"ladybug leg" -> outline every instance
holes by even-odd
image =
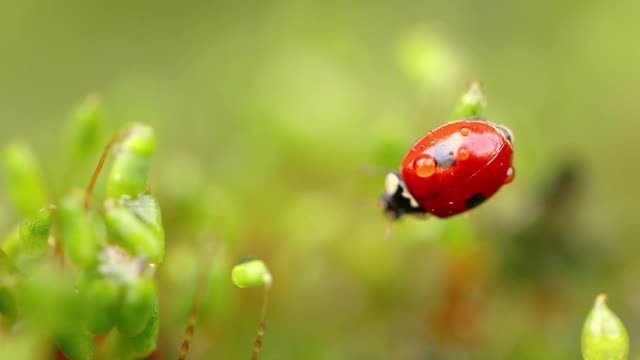
[[[387,215],[389,217],[393,220],[397,220],[405,214],[425,214],[426,212],[409,191],[406,185],[400,176],[400,175],[394,172],[389,172],[385,179],[385,190],[381,197],[382,208]]]

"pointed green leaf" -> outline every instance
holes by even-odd
[[[161,244],[164,253],[164,229],[162,223],[161,209],[157,200],[154,196],[149,193],[141,193],[134,199],[124,197],[121,201],[124,205],[134,213],[146,224],[153,230]],[[163,258],[164,254],[159,257]]]
[[[468,89],[459,99],[450,117],[451,120],[472,119],[484,119],[487,105],[487,101],[485,96],[482,91],[480,83],[476,81],[471,83]]]
[[[164,255],[164,243],[149,226],[145,223],[131,210],[125,206],[110,200],[105,203],[105,220],[108,231],[113,240],[126,249],[136,255],[149,257],[154,263],[161,263]]]
[[[582,352],[584,360],[627,360],[629,349],[629,341],[627,332],[623,324],[617,316],[607,307],[607,295],[601,294],[596,298],[594,305],[587,318],[584,324],[582,335]]]

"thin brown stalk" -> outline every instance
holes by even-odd
[[[89,210],[90,200],[91,197],[99,176],[102,170],[107,157],[112,147],[118,142],[124,132],[120,131],[113,136],[107,144],[104,149],[102,153],[98,163],[92,175],[91,180],[86,190],[84,200],[84,206],[87,211]]]
[[[199,281],[198,288],[191,311],[189,321],[184,333],[180,351],[179,360],[185,360],[189,349],[190,343],[193,337],[197,320],[199,313],[202,300],[206,286],[207,280],[207,272],[203,272]]]
[[[260,322],[258,326],[257,335],[254,346],[252,356],[252,360],[258,360],[258,353],[260,352],[262,345],[262,339],[265,331],[268,301],[268,298],[270,286],[270,281],[265,283],[264,290],[264,295],[261,314]]]
[[[211,265],[214,260],[216,252],[215,250],[216,238],[210,245],[211,249],[212,250],[204,251],[203,254],[212,254],[210,259],[207,261],[203,259],[201,263],[206,265],[202,270],[198,282],[198,286],[193,305],[190,314],[190,318],[184,333],[180,350],[179,360],[185,360],[193,337],[202,301],[204,297],[210,275]]]

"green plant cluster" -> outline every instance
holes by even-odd
[[[28,144],[17,141],[5,146],[2,155],[2,166],[5,188],[16,212],[22,219],[2,244],[0,255],[0,331],[8,344],[2,344],[3,352],[37,358],[56,352],[71,360],[100,358],[123,359],[148,356],[155,349],[159,330],[159,302],[153,274],[163,261],[165,244],[160,205],[148,188],[147,180],[156,148],[156,139],[152,128],[143,124],[133,124],[116,133],[100,156],[106,140],[106,121],[103,107],[98,99],[90,97],[73,112],[66,131],[63,155],[72,172],[80,168],[97,166],[92,178],[86,179],[87,189],[50,189],[33,151]],[[106,178],[106,196],[95,196],[93,190],[104,167]]]

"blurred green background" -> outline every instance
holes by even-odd
[[[638,1],[452,1],[258,1],[110,2],[3,0],[0,6],[0,144],[19,137],[33,143],[53,187],[59,191],[69,185],[86,186],[92,169],[68,172],[58,150],[70,110],[92,92],[101,95],[114,129],[129,121],[143,121],[156,128],[160,144],[149,184],[162,203],[167,234],[167,259],[159,273],[162,321],[158,358],[176,359],[200,270],[213,258],[214,269],[189,358],[248,359],[260,310],[261,290],[237,290],[230,282],[229,269],[238,257],[250,252],[266,260],[274,279],[262,359],[578,359],[581,326],[596,293],[604,291],[629,330],[633,358],[640,340],[640,271],[637,218],[638,190],[637,91],[640,83]],[[474,78],[482,81],[489,100],[489,120],[509,126],[515,134],[515,181],[474,212],[447,220],[406,219],[395,225],[392,241],[383,239],[387,222],[376,205],[384,177],[371,168],[395,168],[414,140],[445,121],[459,95]],[[0,208],[0,224],[7,233],[17,219],[5,200]]]

